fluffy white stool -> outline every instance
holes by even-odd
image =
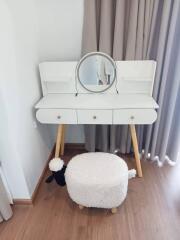
[[[66,183],[68,192],[72,200],[78,204],[79,204],[80,208],[86,207],[90,207],[105,208],[112,209],[112,212],[115,213],[118,206],[123,202],[126,197],[127,193],[128,181],[128,176],[135,177],[136,171],[131,169],[128,173],[128,167],[124,160],[116,155],[108,153],[97,152],[95,153],[86,153],[78,155],[72,158],[67,167],[65,174]]]

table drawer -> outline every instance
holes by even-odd
[[[120,109],[118,110],[113,110],[113,124],[151,124],[156,120],[157,116],[157,114],[155,110],[153,109]]]
[[[77,110],[78,119],[78,123],[81,124],[112,124],[112,111],[110,110]]]
[[[36,116],[39,122],[43,123],[56,124],[77,124],[77,117],[76,112],[75,110],[65,109],[40,109],[36,112]]]

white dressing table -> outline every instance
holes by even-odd
[[[152,97],[152,93],[156,64],[156,62],[152,61],[116,61],[116,82],[106,91],[102,93],[90,93],[85,89],[81,85],[76,79],[76,70],[77,62],[44,62],[39,65],[40,71],[43,94],[43,98],[36,104],[35,108],[37,109],[36,116],[39,122],[46,124],[59,124],[57,136],[55,157],[59,157],[59,153],[63,154],[64,150],[64,125],[69,124],[128,124],[130,127],[136,162],[137,171],[139,177],[142,177],[142,171],[138,148],[138,144],[136,135],[135,124],[151,124],[156,120],[157,116],[156,109],[159,107]]]

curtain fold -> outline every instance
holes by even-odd
[[[157,120],[153,126],[152,125],[148,127],[145,149],[145,156],[147,157],[150,152],[150,158],[157,160],[160,165],[166,160],[168,160],[171,155],[171,151],[168,147],[168,141],[170,145],[175,142],[171,134],[171,129],[173,132],[173,119],[176,119],[177,122],[175,126],[178,128],[180,123],[180,118],[178,113],[178,109],[177,102],[179,98],[180,74],[178,63],[180,59],[180,30],[178,24],[180,20],[180,2],[177,0],[173,1],[165,1],[160,10],[158,14],[159,15],[161,10],[161,17],[160,21],[159,30],[156,28],[157,49],[155,53],[152,54],[152,58],[156,59],[158,64],[157,67],[156,76],[154,85],[153,96],[159,104],[158,115]],[[177,144],[177,148],[173,149],[177,153],[180,146],[180,140]],[[176,138],[179,138],[180,131],[176,133]],[[170,160],[176,161],[178,157],[174,157]],[[174,153],[173,156],[178,155]]]
[[[178,35],[178,26],[177,21],[180,20],[179,13],[179,9],[180,1],[176,0],[169,1],[151,0],[116,0],[112,1],[106,0],[84,0],[84,18],[82,48],[82,55],[91,51],[101,51],[110,55],[116,60],[138,60],[153,59],[157,60],[157,69],[153,92],[153,96],[160,106],[157,122],[153,125],[147,126],[136,126],[140,151],[144,148],[146,157],[151,153],[151,159],[158,158],[163,162],[167,157],[171,144],[169,140],[171,135],[177,139],[179,138],[178,133],[176,137],[172,134],[173,130],[172,122],[177,114],[177,103],[179,84],[180,80],[176,77],[179,73],[175,63],[178,61],[177,50],[176,53],[172,49],[179,47],[176,39]],[[122,153],[127,153],[131,151],[131,141],[128,126],[99,126],[85,125],[85,138],[87,151],[93,151],[97,148],[103,151],[113,151],[118,148]],[[169,112],[168,118],[164,115]],[[175,156],[172,152],[170,155]]]
[[[2,222],[4,220],[9,220],[7,219],[11,218],[12,214],[12,212],[9,201],[7,194],[4,187],[3,182],[1,178],[1,175],[0,178],[0,222]]]

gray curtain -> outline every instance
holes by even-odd
[[[82,55],[91,51],[101,51],[110,55],[116,60],[132,60],[155,59],[158,63],[153,95],[160,106],[157,122],[153,125],[149,126],[137,126],[137,132],[140,151],[144,149],[146,157],[150,155],[151,159],[155,159],[162,162],[169,157],[175,161],[179,136],[178,132],[174,128],[179,127],[178,122],[180,120],[178,110],[178,93],[180,78],[177,65],[179,44],[178,37],[178,32],[179,8],[180,0],[174,0],[116,0],[112,1],[106,0],[84,0],[84,18],[82,48]],[[102,125],[100,126],[84,125],[85,132],[86,148],[90,151],[95,151],[96,148],[105,151],[113,151],[118,148],[122,153],[128,153],[131,149],[131,141],[128,126],[108,126]]]
[[[4,221],[2,220],[7,220],[12,216],[12,212],[9,201],[6,191],[4,187],[3,182],[1,178],[1,175],[0,178],[0,222]]]

